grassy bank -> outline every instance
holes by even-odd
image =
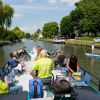
[[[89,40],[85,39],[87,40],[83,39],[67,39],[65,40],[66,44],[80,45],[86,46],[90,46],[93,45],[97,48],[100,48],[100,42],[94,42],[93,40]],[[41,41],[50,42],[52,42],[52,39],[41,39]]]
[[[94,45],[96,47],[100,48],[100,42],[96,42],[87,40],[82,40],[72,39],[68,39],[67,38],[66,43],[69,44],[82,45],[89,46]]]
[[[11,44],[11,42],[9,41],[1,41],[0,39],[0,46]]]

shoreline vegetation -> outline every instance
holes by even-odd
[[[72,39],[65,39],[65,44],[68,44],[77,45],[91,47],[93,44],[95,48],[99,48],[100,50],[100,42],[96,42],[88,40],[84,40]],[[12,44],[12,42],[10,41],[0,41],[0,47],[5,45]],[[37,39],[40,41],[49,42],[53,42],[52,39]]]
[[[65,44],[79,45],[91,47],[93,44],[95,48],[99,48],[100,50],[100,42],[96,42],[88,40],[84,40],[70,39],[65,39]],[[52,39],[39,39],[39,41],[52,42]]]
[[[0,40],[0,47],[5,45],[12,44],[12,42],[10,41],[4,41]]]

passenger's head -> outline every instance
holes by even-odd
[[[36,46],[37,51],[40,53],[42,49],[42,47],[40,46]]]
[[[41,51],[41,55],[42,57],[46,57],[47,55],[47,49],[46,51],[45,49]]]
[[[62,51],[61,50],[57,50],[57,54],[58,56],[62,54]]]
[[[18,52],[16,51],[13,52],[13,57],[16,57],[18,54]]]
[[[75,55],[71,55],[70,58],[71,61],[73,62],[77,61],[77,57]]]

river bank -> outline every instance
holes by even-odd
[[[9,41],[4,41],[0,40],[0,47],[6,45],[11,44],[11,42]]]
[[[70,39],[66,39],[65,42],[66,44],[79,45],[87,46],[91,47],[93,44],[95,48],[100,48],[100,42],[89,41],[87,40],[82,40]],[[40,41],[51,42],[52,42],[52,39],[39,39]]]
[[[66,41],[66,45],[67,44],[80,45],[92,47],[90,46],[94,45],[95,48],[100,48],[100,42],[97,42],[85,40],[81,40],[71,39],[67,39]]]

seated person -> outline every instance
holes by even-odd
[[[68,59],[67,66],[69,70],[69,75],[72,75],[73,72],[75,72],[79,71],[79,63],[78,59],[75,55],[71,55]]]
[[[8,84],[7,77],[4,77],[4,83],[2,80],[0,75],[0,94],[5,94],[9,93],[9,88]]]
[[[20,73],[22,71],[25,65],[23,61],[19,61],[17,58],[17,54],[16,56],[15,53],[10,53],[10,57],[8,61],[8,65],[12,66],[10,67],[12,68],[19,71]]]
[[[5,73],[4,70],[0,69],[0,77],[2,81],[4,81],[4,77],[7,76],[8,78],[8,84],[11,85],[12,85],[15,77],[15,74],[11,72],[8,74]]]
[[[51,81],[52,77],[52,71],[54,67],[54,65],[53,60],[47,57],[47,50],[42,50],[41,53],[41,58],[36,61],[30,71],[30,73],[35,79],[36,75],[35,77],[36,73],[35,73],[37,69],[38,73],[37,77],[39,78],[42,78],[43,79],[43,83],[46,83],[44,82],[45,80],[46,79],[50,79]]]
[[[15,85],[14,84],[11,86],[8,84],[8,77],[7,76],[4,76],[4,79],[2,80],[0,75],[0,94],[7,94],[7,93],[19,93],[22,92],[22,86],[17,86]],[[4,81],[3,81],[4,80]]]
[[[20,59],[21,55],[23,57],[24,55],[25,57],[24,56],[25,59],[26,60],[30,60],[31,58],[31,57],[27,52],[25,49],[26,48],[22,48],[18,50],[17,49],[17,54]]]
[[[65,63],[66,57],[63,53],[63,51],[59,50],[58,49],[55,62],[55,66],[59,65],[61,67],[65,67],[66,65],[66,61]]]
[[[34,56],[32,55],[33,60],[35,60],[35,61],[39,59],[40,57],[41,59],[41,50],[44,49],[40,46],[34,46],[33,48]]]

